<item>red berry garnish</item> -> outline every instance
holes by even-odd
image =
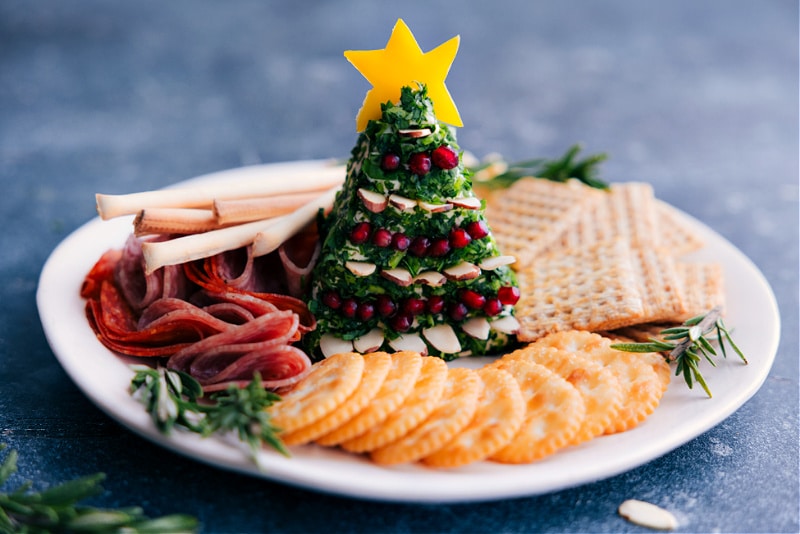
[[[377,311],[380,316],[385,318],[391,316],[396,312],[397,306],[394,302],[389,296],[385,295],[381,295],[377,297],[375,306]]]
[[[457,152],[449,146],[444,145],[435,149],[431,155],[433,163],[441,169],[447,170],[455,168],[459,162],[459,157]]]
[[[370,236],[371,232],[371,226],[369,222],[361,222],[356,225],[350,232],[350,241],[354,244],[362,244],[367,242]]]
[[[502,304],[507,305],[513,305],[517,303],[520,298],[521,293],[518,287],[512,286],[503,286],[498,291],[498,297]]]
[[[418,315],[424,312],[426,305],[424,300],[420,298],[414,297],[409,297],[402,302],[401,311],[406,314],[413,316]]]
[[[460,249],[466,247],[472,240],[472,238],[466,230],[462,228],[458,227],[451,230],[449,236],[450,246],[455,249]]]
[[[358,318],[362,321],[368,321],[374,317],[375,311],[374,305],[370,302],[363,302],[358,305],[357,310],[357,314]]]
[[[423,236],[419,236],[413,239],[408,250],[413,255],[417,257],[422,257],[426,255],[428,251],[430,244],[430,240]]]
[[[489,229],[485,221],[480,220],[471,222],[467,225],[466,229],[468,233],[472,239],[480,239],[489,235]]]
[[[487,300],[483,307],[483,311],[488,316],[495,316],[499,314],[503,309],[503,305],[499,298],[494,297]]]
[[[477,310],[482,308],[486,302],[486,298],[482,295],[474,290],[468,289],[463,289],[459,291],[459,300],[469,308]]]
[[[431,157],[426,153],[414,153],[409,158],[408,165],[411,172],[419,176],[423,176],[430,172],[431,166]]]
[[[444,308],[444,297],[439,295],[434,295],[427,298],[427,309],[428,313],[433,314],[438,314],[442,312]]]
[[[396,331],[400,332],[404,332],[408,331],[411,326],[413,322],[413,318],[406,314],[396,314],[390,321],[390,326]]]
[[[354,299],[350,298],[351,299],[345,299],[342,303],[341,309],[341,313],[347,318],[351,318],[355,317],[358,309],[358,303]]]
[[[332,309],[336,310],[340,308],[342,304],[342,300],[340,296],[337,292],[331,290],[327,291],[323,294],[322,301],[325,305]]]
[[[411,243],[411,239],[404,234],[399,232],[392,235],[392,244],[393,248],[399,251],[404,251],[408,249]]]
[[[448,308],[448,314],[452,320],[456,321],[460,321],[466,318],[468,311],[467,307],[463,303],[457,302],[451,304]]]
[[[400,165],[400,158],[397,154],[391,153],[387,153],[382,156],[381,162],[381,168],[386,171],[392,171],[398,169]]]
[[[372,237],[372,241],[376,246],[381,247],[388,247],[392,242],[392,233],[388,230],[384,228],[379,228],[373,233]]]
[[[428,255],[435,257],[442,257],[449,253],[451,248],[449,240],[446,238],[438,238],[433,240],[428,251]]]

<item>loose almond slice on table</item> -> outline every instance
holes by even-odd
[[[391,367],[379,390],[367,406],[356,415],[338,427],[315,440],[318,444],[326,446],[333,446],[358,436],[383,421],[394,411],[399,407],[411,392],[420,373],[422,364],[422,357],[418,352],[396,352],[391,355],[392,363]]]

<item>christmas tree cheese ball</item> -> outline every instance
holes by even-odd
[[[366,124],[351,153],[344,184],[329,215],[320,223],[322,250],[312,275],[309,307],[317,319],[317,329],[305,337],[314,356],[329,356],[336,353],[411,350],[448,359],[491,353],[507,345],[519,326],[512,310],[520,295],[511,266],[516,258],[500,253],[484,216],[484,203],[474,195],[469,174],[464,166],[453,128],[436,116],[436,104],[424,83],[408,83],[397,88],[398,97],[381,104],[364,119],[370,100],[369,92],[358,118]],[[398,31],[411,35],[400,20],[386,49],[391,47]],[[406,40],[411,54],[421,54],[412,36]],[[438,95],[449,98],[440,75]]]

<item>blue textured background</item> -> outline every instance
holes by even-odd
[[[18,480],[33,479],[39,487],[97,471],[107,472],[106,492],[92,502],[102,506],[142,505],[149,516],[178,512],[198,515],[207,532],[430,532],[641,532],[615,515],[618,504],[633,496],[671,508],[686,532],[798,532],[798,3],[790,0],[637,2],[623,0],[510,2],[234,1],[2,1],[0,9],[0,279],[0,440],[21,452]],[[200,174],[252,163],[347,156],[355,140],[354,117],[369,84],[343,59],[342,50],[381,48],[398,16],[404,18],[426,51],[458,33],[463,41],[447,82],[464,120],[459,144],[480,156],[498,151],[511,160],[560,154],[578,140],[588,152],[609,152],[602,176],[613,181],[642,180],[652,182],[659,197],[702,220],[740,248],[763,271],[778,296],[784,332],[774,368],[761,391],[726,421],[672,453],[615,478],[548,495],[488,504],[421,506],[352,501],[253,479],[207,467],[150,444],[118,426],[90,404],[59,367],[42,334],[33,300],[39,272],[50,251],[70,232],[94,216],[94,192],[129,192],[155,188]]]

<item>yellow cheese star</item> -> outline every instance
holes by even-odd
[[[460,115],[445,84],[445,80],[458,49],[460,37],[456,36],[427,53],[423,53],[410,30],[402,19],[398,19],[385,49],[362,51],[345,51],[344,55],[373,86],[367,93],[362,106],[357,116],[357,131],[363,131],[370,120],[381,118],[381,105],[388,101],[399,102],[402,86],[414,86],[418,83],[426,85],[438,120],[458,127],[462,126]]]

